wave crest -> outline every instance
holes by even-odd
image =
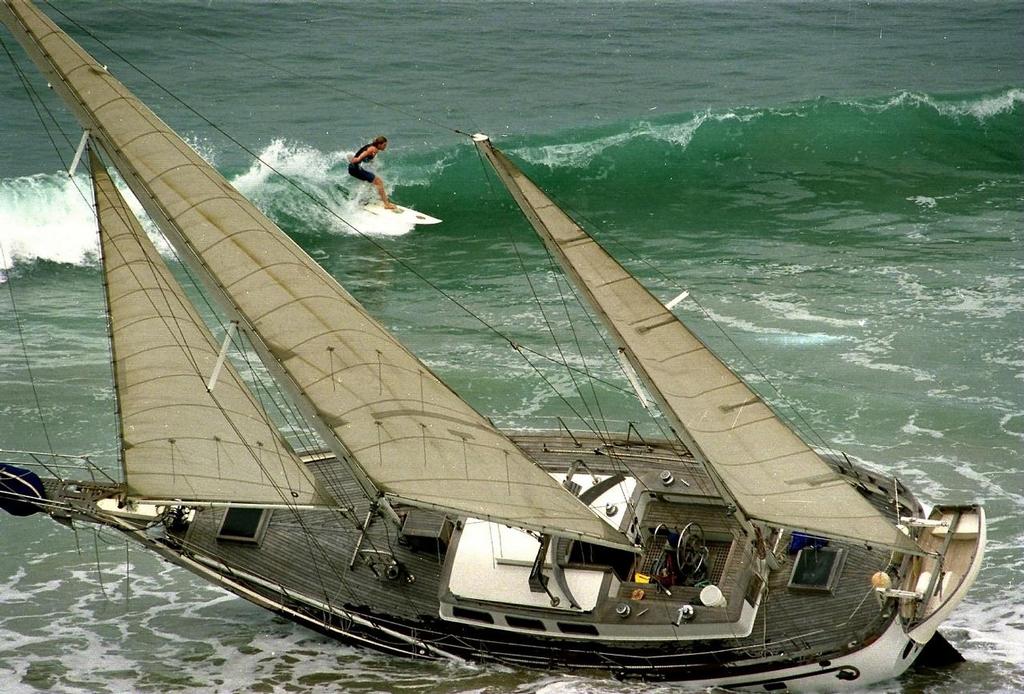
[[[891,133],[893,142],[905,142],[907,138],[928,140],[933,123],[905,117],[921,108],[927,109],[941,117],[958,120],[968,117],[983,125],[1002,116],[1012,115],[1024,101],[1024,89],[1010,88],[999,92],[965,97],[934,95],[904,90],[890,97],[859,100],[831,100],[825,98],[783,106],[763,107],[739,107],[718,111],[709,110],[665,116],[657,121],[641,120],[624,124],[616,132],[588,130],[564,133],[560,142],[520,145],[510,151],[528,163],[555,169],[579,169],[591,166],[595,161],[631,146],[669,145],[677,152],[687,151],[698,138],[711,149],[730,149],[737,146],[751,152],[764,145],[792,139],[794,146],[803,145],[809,132],[840,139],[847,133]],[[957,128],[967,137],[989,137],[982,129],[972,133],[970,123],[961,123]],[[935,132],[936,141],[949,137],[948,128]],[[1019,134],[1019,125],[1011,124],[1010,128]],[[799,120],[798,130],[794,131],[795,118]],[[654,151],[645,150],[647,157]]]
[[[927,107],[944,116],[956,118],[964,116],[971,116],[981,121],[1013,111],[1020,104],[1024,103],[1024,90],[1013,88],[1000,93],[964,99],[948,100],[917,92],[903,91],[880,104],[860,103],[853,104],[864,108],[880,111],[909,107]]]

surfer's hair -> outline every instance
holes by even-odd
[[[382,135],[378,135],[380,136],[375,137],[372,143],[375,147],[387,143],[388,141],[386,137]]]

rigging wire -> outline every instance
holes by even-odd
[[[617,354],[617,349],[609,342],[607,331],[602,329],[595,320],[591,311],[580,295],[578,289],[571,283],[567,283],[571,294],[574,298],[583,315],[587,317],[591,327],[601,340],[607,352],[613,356]],[[664,419],[656,416],[650,408],[643,408],[646,415],[666,440],[675,438],[671,433],[666,431]],[[613,360],[623,378],[629,380],[620,360],[616,358]],[[548,251],[548,256],[552,265],[557,265],[557,261]],[[634,393],[630,390],[622,392]]]
[[[561,285],[557,278],[566,274],[559,269],[555,274],[560,299],[570,327],[570,331],[576,341],[576,346],[585,367],[584,374],[590,379],[595,401],[595,406],[601,411],[599,398],[593,386],[593,378],[589,370],[586,366],[586,358],[572,319]],[[593,317],[582,299],[578,290],[572,282],[567,282],[570,290],[583,314],[587,317],[593,330],[597,333],[609,354],[615,356],[617,351],[608,342],[605,331],[600,330],[595,322]],[[619,472],[625,471],[632,475],[642,485],[641,476],[636,474],[619,456],[608,453],[614,469]],[[650,408],[644,408],[645,414],[654,424],[666,440],[674,439],[678,440],[678,436],[671,436],[665,432],[664,423],[658,419]],[[483,157],[478,153],[478,157],[484,170],[484,177],[494,198],[494,192],[492,182],[493,170],[483,162]],[[555,269],[558,265],[546,243],[542,243],[551,267]],[[623,377],[627,378],[623,366],[617,358],[613,360]],[[610,443],[610,435],[595,432],[605,443]],[[582,391],[573,379],[581,400],[586,404]],[[523,273],[529,275],[519,255]],[[552,330],[552,337],[558,345],[558,339]],[[564,364],[568,367],[567,362],[562,354]],[[628,394],[632,391],[622,391]],[[534,292],[535,299],[539,300]],[[604,421],[603,412],[601,421]],[[518,256],[518,248],[515,248]],[[533,286],[531,282],[531,291]],[[607,421],[605,425],[607,430]],[[510,237],[510,233],[506,230]]]
[[[153,310],[153,315],[158,318],[192,368],[198,378],[202,380],[204,376],[194,351],[190,346],[184,333],[185,327],[182,321],[172,319],[175,314],[172,302],[187,315],[192,316],[193,312],[174,289],[173,284],[165,283],[162,268],[150,260],[140,240],[136,239],[138,245],[153,278],[159,286],[156,292],[162,300],[162,306],[157,305],[153,290],[141,292]],[[269,473],[265,468],[258,452],[254,450],[239,430],[233,419],[214,393],[210,391],[210,398],[232,428],[254,461],[269,478]],[[115,201],[105,197],[107,192],[96,190],[105,198],[125,226],[131,226],[135,219],[129,219],[124,208]],[[144,280],[140,278],[132,264],[125,263],[123,267],[127,270],[141,287],[146,287]],[[287,496],[279,489],[285,505],[289,503]],[[206,326],[197,324],[200,330]]]
[[[249,453],[252,458],[261,469],[268,480],[272,480],[266,469],[258,452],[253,450],[251,445],[247,442],[215,395],[211,391],[210,395],[212,400],[221,412]],[[255,380],[265,391],[269,391],[265,381],[260,374],[251,360],[248,351],[240,341],[241,339],[240,333],[244,331],[239,331],[233,340],[239,353],[249,368]],[[284,490],[275,483],[271,481],[271,485],[275,488],[285,505],[289,507],[290,511],[294,516],[297,522],[305,528],[304,534],[309,542],[317,543],[312,533],[304,526],[304,523],[297,509],[291,508],[293,500],[289,499]],[[177,340],[178,346],[187,356],[199,378],[203,378],[202,372],[194,358],[191,350],[188,346],[180,330],[177,334]],[[199,288],[198,280],[194,276],[188,265],[183,262],[172,245],[168,244],[171,248],[173,254],[194,287]],[[332,494],[341,494],[343,503],[347,504],[349,508],[354,508],[354,505],[346,490],[338,485],[330,484],[329,486]],[[225,326],[220,319],[218,314],[206,296],[200,290],[199,294],[208,308],[220,323],[223,328]],[[358,522],[354,517],[350,521],[341,510],[337,509],[336,516],[345,521],[354,527],[358,527]],[[271,401],[283,416],[287,416],[280,406],[277,398],[270,397]],[[265,411],[263,411],[264,420],[266,424],[276,430],[276,425],[266,417]],[[161,316],[165,326],[172,335],[175,335],[174,329],[167,324],[167,319]],[[122,218],[122,221],[127,224],[128,220]],[[167,292],[162,292],[166,300]],[[187,310],[187,306],[182,305],[183,308]],[[134,269],[129,270],[134,274]],[[326,556],[321,547],[321,552]],[[177,296],[172,291],[171,294]]]
[[[590,383],[594,401],[605,430],[601,431],[597,420],[590,408],[580,386],[574,378],[560,346],[559,341],[545,313],[521,255],[510,230],[506,227],[506,235],[515,251],[523,273],[527,277],[528,283],[554,342],[580,398],[593,420],[593,424],[583,419],[557,390],[555,392],[592,431],[605,445],[612,445],[612,441],[607,421],[600,406],[600,399],[594,385],[595,380],[588,367],[584,350],[577,334],[559,278],[563,273],[557,271],[553,273],[560,300],[574,339],[577,351],[584,366],[584,373]],[[569,282],[569,287],[579,306],[590,321],[592,327],[601,338],[610,354],[615,354],[603,334],[597,327],[571,282]],[[628,472],[642,486],[641,476],[635,473],[619,456],[611,454],[609,449],[609,456],[614,472]],[[483,157],[477,149],[478,159],[483,170],[484,177],[493,199],[497,199],[492,180],[495,173],[484,161]],[[550,266],[554,269],[556,264],[546,243],[542,243]],[[627,497],[626,504],[636,516],[636,504]],[[648,415],[653,419],[653,412],[646,410]],[[615,363],[622,367],[616,358]],[[537,369],[538,375],[544,376]],[[527,363],[533,366],[527,358]]]
[[[270,389],[259,371],[251,360],[249,353],[242,341],[241,335],[245,331],[237,331],[233,340],[241,359],[247,364],[254,379],[268,393],[271,402],[285,418],[288,414],[281,408],[278,399],[269,394]],[[303,528],[307,541],[315,545],[331,565],[332,569],[344,585],[345,583],[343,576],[330,560],[330,556],[320,545],[301,517],[297,509],[293,508],[292,500],[288,499],[284,490],[271,481],[270,483],[278,493],[295,518],[297,523]],[[223,414],[241,442],[268,479],[271,480],[258,452],[252,450],[252,446],[246,441],[237,427],[217,398],[211,392],[210,396],[214,403]],[[325,484],[327,484],[332,494],[340,495],[342,502],[353,510],[356,506],[348,492],[342,485],[330,483],[330,480],[325,479]],[[199,378],[203,378],[202,371],[193,356],[181,332],[177,336],[177,342],[179,347],[187,356]],[[168,244],[172,250],[172,253],[195,288],[199,290],[199,282],[192,272],[188,265],[183,262],[172,245]],[[331,508],[330,511],[339,518],[356,529],[360,529],[359,521],[354,515],[350,518],[346,516],[342,509]],[[219,322],[219,315],[205,295],[200,290],[199,293],[204,302]],[[375,549],[372,537],[365,536],[364,541]],[[162,320],[170,333],[174,335],[173,329],[166,325],[167,321],[165,317],[161,316]],[[266,417],[265,423],[276,430],[276,425]],[[290,406],[288,411],[294,415],[294,409]],[[128,220],[121,218],[127,224]],[[166,297],[167,292],[161,293]],[[135,270],[129,269],[133,274]],[[187,306],[181,306],[187,310]],[[267,413],[263,412],[265,418]],[[172,291],[172,295],[177,296]]]
[[[46,442],[47,449],[52,457],[55,452],[45,419],[39,393],[33,372],[26,338],[15,296],[13,274],[8,272],[5,281],[10,299],[12,314],[24,358],[28,378],[41,428]],[[27,79],[8,48],[5,41],[0,36],[0,42],[32,104],[42,122],[42,118]],[[7,252],[0,240],[0,268],[13,267],[13,255],[9,266]],[[55,149],[59,153],[59,149],[44,122],[44,128]]]
[[[437,120],[392,104],[376,100],[366,91],[355,91],[342,88],[333,83],[327,83],[326,88],[343,96],[390,111],[397,113],[413,121],[424,122],[451,133],[462,135],[471,135],[447,125]],[[310,76],[281,65],[255,54],[225,44],[196,32],[192,32],[188,34],[189,40],[200,40],[230,53],[235,53],[255,63],[271,68],[291,77],[307,81]],[[129,7],[123,3],[115,3],[121,5],[125,10],[137,15],[146,13],[133,6]],[[123,57],[115,52],[117,56],[145,76],[142,72]],[[98,38],[76,23],[77,26],[99,42]],[[302,20],[307,24],[317,21],[330,21],[328,18],[320,20]],[[186,31],[184,27],[178,25],[177,29],[182,32]],[[65,13],[60,13],[73,22]],[[52,6],[48,0],[43,0]],[[106,44],[102,44],[111,50]]]
[[[103,580],[98,544],[99,540],[99,534],[96,528],[93,528],[93,541],[97,576],[101,593],[105,600],[109,602],[110,599],[106,592]]]
[[[591,327],[599,337],[610,355],[614,355],[616,351],[608,342],[605,332],[600,330],[581,298],[579,292],[571,282],[567,282],[569,292],[575,299],[579,308],[589,321]],[[641,475],[635,472],[625,460],[615,453],[614,449],[609,449],[607,453],[608,457],[616,471],[627,473],[635,479],[638,485],[646,487]],[[647,417],[651,420],[661,433],[665,441],[673,438],[665,432],[662,420],[654,415],[653,411],[648,408],[642,408]],[[591,379],[591,386],[596,405],[605,423],[605,431],[610,431],[600,406],[600,400],[593,384],[595,379]],[[573,335],[577,336],[569,313],[568,306],[563,295],[562,299]],[[557,263],[544,243],[550,265],[557,267]],[[636,514],[637,505],[630,499],[626,499],[627,506]],[[621,362],[617,359],[612,359],[614,363],[622,370]],[[576,338],[582,359],[583,349]],[[611,436],[608,432],[608,440],[611,441]]]
[[[0,46],[2,46],[24,89],[56,153],[59,160],[64,164],[64,156],[39,109],[45,110],[57,129],[72,148],[74,144],[67,135],[60,127],[56,118],[46,106],[44,102],[32,86],[30,81],[15,59],[2,36],[0,34]],[[89,202],[83,193],[83,199]],[[63,170],[67,170],[66,164]]]
[[[601,340],[607,352],[611,355],[616,356],[618,350],[608,341],[608,331],[601,329],[595,320],[591,310],[582,298],[578,289],[573,283],[567,282],[568,287],[582,313],[588,320],[592,329]],[[643,408],[643,413],[659,432],[662,437],[667,440],[678,440],[678,437],[670,427],[666,430],[667,425],[663,417],[656,416],[655,411],[650,408]],[[628,377],[620,360],[616,357],[613,361],[622,377],[628,381]],[[544,247],[547,252],[550,264],[554,267],[559,265],[545,244]],[[631,391],[623,391],[629,394],[636,395]],[[632,470],[626,465],[627,470],[632,474]],[[641,477],[637,476],[638,482]]]
[[[557,390],[555,392],[572,410],[606,445],[610,445],[612,441],[607,421],[600,406],[600,401],[594,384],[595,380],[588,367],[584,351],[577,334],[558,278],[562,273],[557,271],[553,274],[561,303],[565,312],[580,357],[584,366],[584,373],[590,383],[594,401],[605,430],[601,431],[597,420],[590,408],[580,386],[572,376],[572,372],[562,351],[558,339],[547,318],[533,284],[529,279],[529,274],[510,229],[506,229],[506,235],[511,243],[519,260],[522,271],[526,276],[534,298],[541,310],[550,333],[579,396],[593,419],[593,424],[583,419]],[[493,184],[494,171],[484,162],[483,157],[477,149],[478,159],[483,170],[484,177],[493,198],[497,198]],[[619,456],[609,455],[613,470],[617,472],[627,471],[642,485],[641,476],[634,473]],[[542,244],[548,259],[550,267],[556,265],[546,244]],[[636,505],[632,500],[627,498],[626,505],[635,515],[637,510]],[[583,308],[578,295],[570,283],[570,288],[579,305]],[[611,349],[603,335],[598,331],[610,354]],[[545,377],[534,367],[535,371],[543,378]],[[592,327],[597,328],[590,317]],[[590,316],[584,308],[584,315]],[[527,363],[534,366],[527,358]]]
[[[331,595],[327,587],[328,582],[322,570],[321,562],[317,561],[317,553],[326,562],[330,573],[339,581],[339,591],[345,592],[350,600],[354,601],[356,597],[346,578],[346,568],[338,566],[311,528],[311,524],[296,508],[286,493],[286,489],[275,483],[270,476],[257,451],[253,450],[216,396],[211,392],[211,399],[224,416],[225,420],[243,444],[272,487],[278,492],[295,521],[303,530],[302,534],[311,551],[310,556],[317,579],[325,596]],[[361,529],[354,513],[355,506],[346,488],[325,478],[325,483],[333,494],[340,495],[343,502],[353,511],[351,517],[346,516],[342,508],[325,509],[345,530],[349,526],[355,529]],[[167,318],[157,309],[158,313],[170,333],[193,366],[198,378],[203,379],[203,373],[193,354],[187,345],[181,332],[175,333],[167,324]],[[249,358],[248,351],[240,346],[240,350],[261,384],[266,387]],[[373,535],[364,533],[364,543],[374,550],[378,552]],[[385,524],[386,539],[389,550],[392,556],[396,555],[390,536],[390,528]],[[175,298],[176,302],[186,309],[175,292],[161,292],[165,300],[169,300],[168,293]],[[266,425],[275,429],[275,425],[266,418],[265,411],[260,411]],[[198,281],[189,271],[187,265],[182,265],[193,284]],[[152,302],[152,298],[146,293],[147,299]],[[118,214],[124,210],[118,206]],[[134,267],[128,269],[134,274]],[[127,219],[121,218],[127,224]]]
[[[585,419],[570,405],[570,409],[603,441],[607,441],[607,434],[601,431],[597,421],[579,385],[574,377],[560,343],[534,284],[511,230],[506,226],[504,229],[506,237],[512,247],[533,298],[561,360],[567,371],[577,393],[592,422]],[[484,179],[487,183],[492,198],[498,200],[491,178],[488,174],[488,168],[478,150],[477,155],[484,172]],[[577,346],[580,350],[580,356],[582,357],[582,349],[577,340]],[[550,388],[555,387],[542,376]],[[563,402],[567,402],[563,396]],[[516,349],[515,343],[512,348]]]
[[[587,378],[597,415],[595,421],[599,418],[603,427],[603,436],[605,440],[610,440],[610,431],[595,384],[593,376],[586,358],[586,354],[575,326],[562,286],[563,276],[548,251],[547,256],[556,288],[559,295],[559,300],[565,314],[566,320]],[[582,400],[583,398],[582,389],[578,388]],[[570,293],[572,293],[571,283],[568,283]]]
[[[777,416],[797,429],[810,432],[812,438],[821,444],[824,450],[834,453],[838,453],[803,415],[801,410],[782,393],[771,378],[763,371],[755,360],[747,354],[710,312],[691,292],[688,298],[696,304],[707,321],[714,326],[763,381],[768,384],[781,402],[788,406],[800,422],[794,422],[791,416],[774,408],[766,400],[765,403]],[[649,268],[660,278],[668,283],[678,285],[675,279],[669,276],[637,250],[615,238],[610,238],[612,243],[623,249],[639,262]],[[548,191],[548,196],[574,219],[580,220],[589,228],[601,228],[598,224]],[[744,379],[740,380],[754,391],[754,387]]]
[[[8,292],[12,309],[12,315],[22,350],[29,382],[35,404],[35,407],[46,443],[47,449],[52,457],[55,453],[50,435],[46,424],[38,388],[32,369],[25,332],[15,298],[12,274],[6,273],[6,282],[2,283],[7,285]],[[2,241],[0,241],[0,267],[7,267],[7,255],[3,247]]]

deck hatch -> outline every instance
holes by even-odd
[[[227,509],[221,522],[217,535],[217,540],[224,540],[259,544],[262,540],[269,522],[269,518],[272,511],[267,509],[244,507],[232,507]]]
[[[845,561],[845,550],[841,548],[817,547],[805,547],[798,552],[791,575],[788,587],[794,589],[814,591],[831,592],[834,588]]]

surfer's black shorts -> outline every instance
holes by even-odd
[[[363,169],[358,164],[349,164],[348,168],[348,172],[351,176],[369,183],[373,183],[376,177],[373,173]]]

